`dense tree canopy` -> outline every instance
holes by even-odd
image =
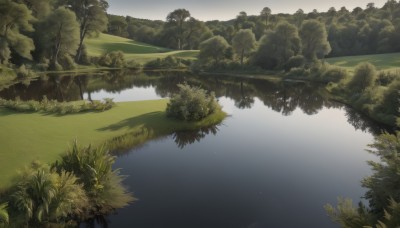
[[[34,30],[32,24],[35,19],[32,15],[32,11],[28,9],[26,5],[22,4],[9,0],[0,0],[0,64],[7,64],[9,59],[11,56],[11,48],[14,52],[22,57],[29,59],[33,59],[30,52],[35,49],[34,45],[33,40],[29,37],[23,34],[23,32],[31,32]]]
[[[227,48],[228,49],[229,45],[227,41],[221,36],[215,36],[200,44],[200,52],[199,57],[200,61],[207,62],[211,60],[214,60],[214,64],[219,64],[221,60],[225,59],[226,53]]]
[[[254,60],[255,64],[266,69],[282,69],[287,61],[292,57],[299,54],[301,50],[301,41],[299,37],[298,32],[296,27],[286,22],[279,24],[274,31],[268,31],[266,35],[262,37],[260,42],[260,46],[255,55]]]

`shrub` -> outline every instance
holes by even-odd
[[[303,56],[302,55],[298,55],[290,58],[289,59],[286,63],[285,66],[285,71],[289,71],[293,68],[300,68],[304,67],[305,60]]]
[[[112,167],[115,161],[115,157],[109,154],[105,147],[93,148],[90,146],[86,147],[82,147],[77,144],[77,141],[75,141],[72,148],[66,154],[62,156],[60,162],[54,165],[59,172],[63,170],[72,173],[78,177],[78,182],[83,185],[83,187],[89,198],[92,207],[91,209],[95,214],[102,213],[108,213],[112,211],[116,208],[122,208],[134,200],[132,196],[122,184],[123,177],[119,175],[119,170],[113,170]]]
[[[330,82],[334,82],[336,83],[348,77],[348,74],[346,70],[338,67],[329,67],[322,75],[322,79],[325,81]]]
[[[398,71],[393,72],[389,71],[385,72],[386,71],[380,71],[377,77],[377,84],[381,85],[382,86],[386,86],[390,84],[392,82],[397,78],[400,78],[400,72]]]
[[[167,56],[166,58],[162,59],[159,58],[155,60],[149,61],[149,62],[145,64],[145,68],[159,69],[162,68],[179,68],[186,67],[190,65],[190,62],[188,63],[189,65],[184,64],[182,60],[183,59],[172,57],[174,56]]]
[[[115,104],[111,98],[105,98],[103,102],[97,101],[93,101],[89,103],[85,102],[82,104],[71,103],[63,102],[59,102],[55,100],[49,100],[45,96],[41,102],[32,100],[26,101],[21,101],[17,96],[16,100],[7,100],[0,98],[0,106],[1,106],[20,112],[36,112],[41,111],[49,113],[55,113],[63,115],[76,113],[88,111],[103,111],[111,109]]]
[[[109,67],[121,68],[125,66],[125,60],[123,52],[119,51],[114,51],[105,53],[99,58],[98,63],[99,65]]]
[[[60,63],[64,70],[71,70],[76,69],[76,65],[74,59],[69,55],[67,54],[63,56],[60,59]]]
[[[166,113],[167,111],[167,116],[183,120],[191,121],[195,121],[200,120],[215,112],[220,107],[216,100],[214,93],[207,94],[205,90],[197,87],[192,87],[186,84],[178,84],[179,92],[173,96],[167,106]]]
[[[305,69],[301,67],[302,68],[293,68],[285,75],[290,78],[303,77],[308,77],[310,75],[310,71],[307,69]]]
[[[375,66],[369,63],[362,63],[356,66],[354,75],[350,81],[348,83],[346,87],[351,92],[361,92],[370,87],[375,85],[376,77],[377,79],[377,74]]]
[[[20,78],[27,78],[35,76],[35,74],[23,64],[17,69],[16,73],[17,71],[17,77]]]

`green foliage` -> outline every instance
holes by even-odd
[[[8,204],[6,203],[2,203],[4,204],[0,204],[0,224],[8,224],[9,222],[9,216],[7,210],[7,208]]]
[[[75,14],[71,11],[63,7],[60,7],[53,12],[47,19],[45,23],[44,33],[42,34],[43,38],[42,38],[46,44],[47,48],[51,50],[50,64],[50,68],[55,70],[59,70],[59,59],[62,55],[64,59],[62,66],[64,64],[67,68],[71,68],[72,64],[70,62],[68,55],[74,54],[79,44],[79,24],[77,23]]]
[[[168,25],[170,26],[171,30],[175,32],[176,33],[177,47],[178,51],[183,49],[184,35],[185,30],[184,25],[185,25],[185,21],[190,18],[190,13],[188,10],[184,9],[177,9],[172,12],[168,14],[167,19]]]
[[[111,169],[116,157],[111,156],[104,147],[94,148],[90,146],[86,147],[80,147],[75,140],[71,149],[61,158],[60,162],[55,165],[58,170],[65,170],[74,174],[78,177],[79,181],[83,186],[89,198],[89,202],[91,203],[91,209],[95,214],[99,213],[109,213],[114,209],[123,207],[134,200],[133,198],[122,185],[123,178],[119,175],[119,171]]]
[[[353,76],[346,86],[349,92],[354,93],[359,93],[365,91],[367,88],[375,85],[377,74],[375,66],[369,63],[360,63],[355,69],[355,71]]]
[[[285,65],[290,58],[299,54],[301,49],[301,41],[298,35],[298,32],[296,27],[286,22],[283,22],[278,25],[274,31],[267,31],[266,35],[261,38],[258,50],[256,52],[253,60],[254,64],[268,70],[283,69]]]
[[[304,67],[305,61],[304,56],[300,55],[296,55],[289,58],[285,65],[285,71],[289,71],[293,68],[300,68]]]
[[[334,222],[338,223],[341,227],[345,228],[349,228],[364,227],[368,224],[370,224],[370,219],[368,213],[365,208],[361,204],[359,209],[354,208],[353,203],[351,199],[344,199],[340,197],[338,199],[338,204],[336,208],[329,204],[325,205],[324,207],[327,213]]]
[[[28,101],[22,101],[18,98],[15,100],[7,100],[0,98],[0,106],[2,106],[16,111],[23,112],[37,112],[54,113],[62,115],[77,113],[81,112],[96,111],[100,111],[100,112],[108,110],[112,108],[115,104],[111,99],[105,98],[103,102],[98,101],[86,102],[81,103],[83,104],[75,103],[59,102],[55,100],[48,100],[46,96],[41,102],[32,100]]]
[[[112,52],[107,52],[105,53],[99,58],[98,63],[99,65],[104,66],[116,68],[123,68],[126,64],[124,56],[124,53],[120,51],[110,51]]]
[[[206,64],[212,60],[214,60],[214,64],[217,65],[223,60],[226,58],[226,52],[230,46],[226,40],[221,36],[215,36],[205,41],[200,44],[200,50],[199,59],[202,63]]]
[[[398,131],[396,135],[385,133],[377,137],[374,143],[370,146],[373,150],[369,151],[380,158],[380,162],[368,161],[374,173],[362,181],[362,186],[368,189],[365,197],[369,202],[369,207],[368,211],[361,203],[356,210],[353,206],[350,200],[339,199],[337,210],[330,205],[326,205],[325,208],[332,219],[344,227],[377,227],[381,228],[390,227],[398,227],[400,224],[400,195],[399,182],[400,184],[400,156],[400,134]]]
[[[186,84],[179,84],[179,93],[175,94],[170,100],[167,106],[166,112],[168,117],[171,117],[183,120],[192,121],[197,121],[202,119],[213,113],[220,108],[217,102],[213,93],[207,95],[206,91],[200,88],[192,87]]]
[[[35,20],[31,12],[25,4],[21,4],[14,1],[8,0],[1,0],[0,3],[0,64],[7,64],[12,49],[15,53],[20,56],[29,59],[33,59],[30,52],[35,49],[33,41],[31,38],[23,34],[23,32],[31,32],[34,30],[31,23]]]
[[[66,5],[75,13],[78,23],[79,33],[79,37],[78,41],[79,45],[76,49],[72,50],[76,52],[75,60],[80,63],[83,49],[83,42],[85,38],[89,35],[97,34],[105,30],[107,26],[108,20],[106,12],[108,5],[107,0],[89,0],[83,1],[69,0],[65,0]]]
[[[38,163],[33,163],[32,165],[21,172],[18,178],[17,188],[12,195],[12,202],[13,206],[18,212],[23,214],[26,223],[36,226],[40,224],[44,224],[48,222],[60,222],[66,220],[69,216],[73,215],[77,216],[80,212],[81,214],[88,203],[86,195],[82,185],[78,184],[78,180],[72,173],[68,173],[64,171],[57,173],[49,168],[49,166]]]
[[[9,60],[11,56],[11,51],[8,45],[7,40],[2,37],[0,37],[0,64],[2,64],[7,65]]]
[[[381,120],[385,123],[394,126],[396,123],[396,117],[397,117],[399,113],[400,101],[399,97],[400,85],[400,79],[398,78],[392,82],[383,93],[382,98],[379,102],[375,107],[373,111],[372,115],[376,116],[376,118]]]
[[[322,73],[321,78],[326,82],[333,82],[337,83],[348,78],[349,77],[348,73],[345,69],[338,67],[334,66],[330,66],[329,68]]]
[[[381,85],[382,86],[387,86],[391,83],[397,78],[400,78],[400,71],[392,72],[394,71],[379,71],[378,74],[377,80],[377,84]]]
[[[158,58],[158,59],[147,62],[144,66],[145,68],[154,69],[170,69],[183,68],[187,67],[191,62],[190,61],[186,61],[179,58],[176,58],[172,56],[167,56],[166,58],[162,59]]]
[[[320,22],[316,20],[305,20],[302,25],[299,32],[301,38],[302,46],[302,52],[305,58],[309,61],[314,61],[323,57],[330,53],[331,47],[328,41],[328,37],[325,26]]]
[[[256,41],[254,33],[249,29],[242,29],[238,31],[238,32],[234,37],[232,41],[232,47],[236,54],[239,58],[242,66],[243,64],[244,57],[247,57],[255,50],[256,46]]]
[[[33,77],[35,76],[35,74],[32,70],[25,68],[27,67],[23,64],[16,70],[17,76],[17,77],[21,79]]]
[[[61,57],[59,63],[60,61],[60,64],[64,70],[72,70],[77,68],[76,64],[74,60],[71,56],[72,55],[67,54]]]

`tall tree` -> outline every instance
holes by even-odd
[[[298,9],[293,16],[295,23],[295,24],[299,29],[304,20],[306,16],[303,10],[302,9]]]
[[[306,59],[310,61],[314,61],[321,58],[330,53],[331,47],[327,39],[327,33],[325,27],[325,25],[320,22],[316,20],[306,20],[302,25],[300,31],[300,35],[302,43],[303,49],[303,54]]]
[[[254,33],[249,29],[242,29],[236,34],[232,41],[232,45],[233,49],[240,59],[240,64],[243,65],[243,61],[245,56],[248,56],[251,52],[255,50],[256,46],[256,41]]]
[[[177,43],[177,47],[178,51],[183,49],[183,45],[185,28],[184,28],[186,20],[190,18],[190,13],[188,10],[184,9],[178,9],[168,14],[167,19],[168,25],[173,27],[175,29],[177,36],[176,35]]]
[[[28,59],[32,59],[31,53],[34,49],[34,44],[32,39],[27,36],[22,34],[23,31],[28,32],[33,32],[32,22],[36,19],[32,16],[32,12],[28,9],[26,5],[22,4],[9,0],[0,0],[0,64],[6,64],[10,57],[11,49],[21,56]]]
[[[86,38],[88,34],[95,34],[99,33],[103,31],[107,28],[108,19],[107,18],[106,11],[108,7],[108,4],[106,0],[66,0],[67,2],[68,8],[75,12],[78,21],[80,26],[80,34],[79,45],[75,55],[75,59],[78,63],[81,59],[83,48],[83,42],[85,38]]]
[[[242,28],[243,28],[243,24],[246,22],[247,22],[248,17],[246,12],[242,11],[237,16],[235,21],[234,22],[234,26],[237,31]]]
[[[55,70],[57,67],[60,54],[67,55],[74,55],[79,45],[79,25],[77,21],[74,13],[70,10],[63,7],[57,9],[48,17],[44,35],[45,35],[44,39],[51,51],[50,62],[50,67]]]
[[[270,8],[268,7],[264,7],[260,14],[261,18],[263,19],[265,23],[265,27],[268,28],[269,24],[269,21],[271,16],[271,12],[272,12]]]

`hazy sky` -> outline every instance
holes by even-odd
[[[155,19],[165,20],[168,13],[179,8],[184,8],[190,11],[192,16],[201,20],[227,20],[235,18],[240,11],[244,11],[249,15],[258,15],[262,8],[267,6],[271,9],[273,13],[293,13],[300,8],[307,12],[317,9],[319,12],[326,11],[332,6],[338,9],[343,6],[350,10],[358,6],[364,8],[370,2],[375,2],[375,5],[380,7],[388,0],[300,0],[296,1],[292,0],[199,0],[114,0],[108,0],[110,7],[108,13],[125,16],[129,15],[136,18]]]

